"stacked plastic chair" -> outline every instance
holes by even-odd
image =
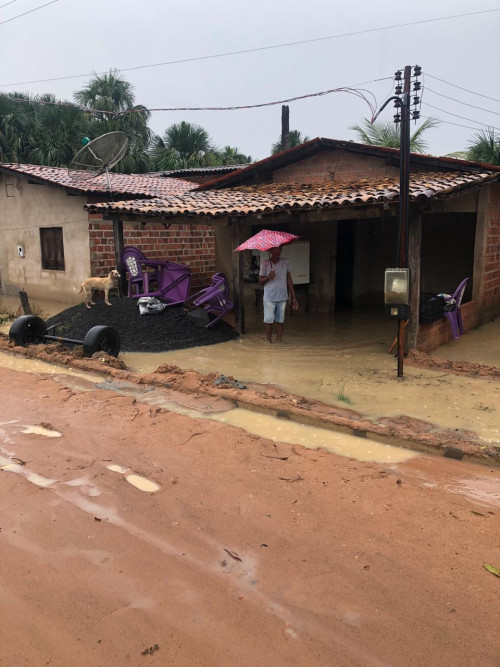
[[[169,305],[175,305],[184,303],[190,293],[191,279],[191,271],[188,266],[168,261],[150,260],[137,248],[128,245],[122,250],[121,260],[128,274],[128,296],[133,298],[148,297],[155,297],[164,301]]]
[[[210,327],[234,309],[234,303],[229,300],[229,284],[224,274],[220,272],[213,275],[211,285],[192,295],[189,300],[188,303],[201,308],[208,312],[212,312],[218,315],[206,324],[206,328]]]
[[[450,324],[452,332],[454,338],[457,339],[464,333],[463,323],[460,309],[463,297],[469,278],[465,278],[458,286],[454,293],[450,295],[442,295],[445,302],[445,308],[444,315],[448,320]]]

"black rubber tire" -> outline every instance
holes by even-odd
[[[47,326],[43,319],[37,316],[31,315],[23,315],[16,319],[11,326],[9,332],[9,339],[14,341],[16,346],[24,346],[41,342],[46,334],[47,336]]]
[[[117,330],[109,326],[99,325],[91,328],[87,333],[83,341],[83,352],[85,357],[91,357],[94,353],[102,351],[112,356],[117,357],[119,353],[121,343],[119,334]]]

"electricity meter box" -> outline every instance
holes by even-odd
[[[400,320],[409,319],[410,315],[409,294],[409,269],[405,268],[390,268],[385,270],[384,295],[384,312],[387,317],[394,318]]]
[[[403,304],[408,305],[409,301],[409,269],[393,268],[385,269],[384,296],[384,304]]]

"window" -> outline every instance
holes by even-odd
[[[63,234],[61,227],[53,227],[51,228],[41,228],[40,232],[42,268],[52,270],[59,270],[63,271],[65,268],[64,257]]]

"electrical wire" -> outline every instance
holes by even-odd
[[[456,123],[439,118],[439,122],[442,123],[451,125],[468,129],[474,130],[476,131],[480,129],[481,128]],[[421,118],[426,119],[430,119],[430,118],[434,119],[437,117],[433,116],[423,116],[422,114]]]
[[[11,4],[12,4],[18,0],[10,0],[10,1],[2,5],[0,5],[0,9],[1,9]]]
[[[500,116],[500,112],[493,111],[474,105],[470,104],[449,96],[443,94],[433,90],[427,87],[426,90],[441,97],[445,98],[466,106],[483,111],[489,113]]]
[[[448,16],[426,19],[387,26],[343,33],[327,36],[278,44],[267,46],[195,57],[137,66],[125,68],[118,68],[120,72],[132,71],[154,67],[165,66],[212,59],[276,49],[341,38],[378,32],[440,21],[443,21],[495,12],[499,12],[500,8],[498,8]],[[6,87],[64,80],[106,74],[107,70],[100,72],[96,72],[35,80],[4,84],[0,84],[0,87]],[[51,0],[55,2],[58,0]]]
[[[491,128],[499,132],[500,132],[500,129],[493,126],[487,123],[483,123],[480,121],[476,121],[475,119],[471,119],[442,109],[426,102],[423,102],[426,106],[430,107],[442,112],[467,121],[476,123],[485,127],[493,127]]]
[[[22,227],[10,228],[2,228],[2,231],[18,231],[30,229],[37,229],[41,226],[39,225],[26,226]],[[84,218],[79,220],[66,221],[58,222],[57,224],[58,228],[60,226],[85,222],[89,222],[88,218]],[[82,193],[82,196],[85,196],[85,193]]]
[[[495,98],[473,91],[440,78],[430,74],[426,71],[426,76],[446,84],[464,91],[496,102],[500,102],[500,99]]]
[[[298,96],[276,101],[249,105],[245,105],[222,107],[186,107],[164,108],[150,108],[143,107],[139,109],[129,109],[122,111],[111,111],[92,109],[65,102],[56,102],[34,99],[18,98],[4,92],[0,92],[0,95],[14,101],[24,103],[73,108],[78,109],[86,113],[95,114],[106,114],[114,117],[136,113],[164,111],[225,111],[258,108],[282,104],[289,102],[322,96],[337,92],[345,92],[356,96],[366,102],[373,114],[377,104],[374,94],[371,91],[358,87],[366,84],[391,79],[391,77],[384,77],[352,86],[346,86],[310,94]],[[368,99],[367,95],[371,95],[373,99],[373,103]]]
[[[6,20],[0,22],[0,26],[15,20],[24,16],[28,14],[32,13],[57,2],[60,0],[51,0],[50,2],[46,3],[43,5],[37,7],[18,15]]]

